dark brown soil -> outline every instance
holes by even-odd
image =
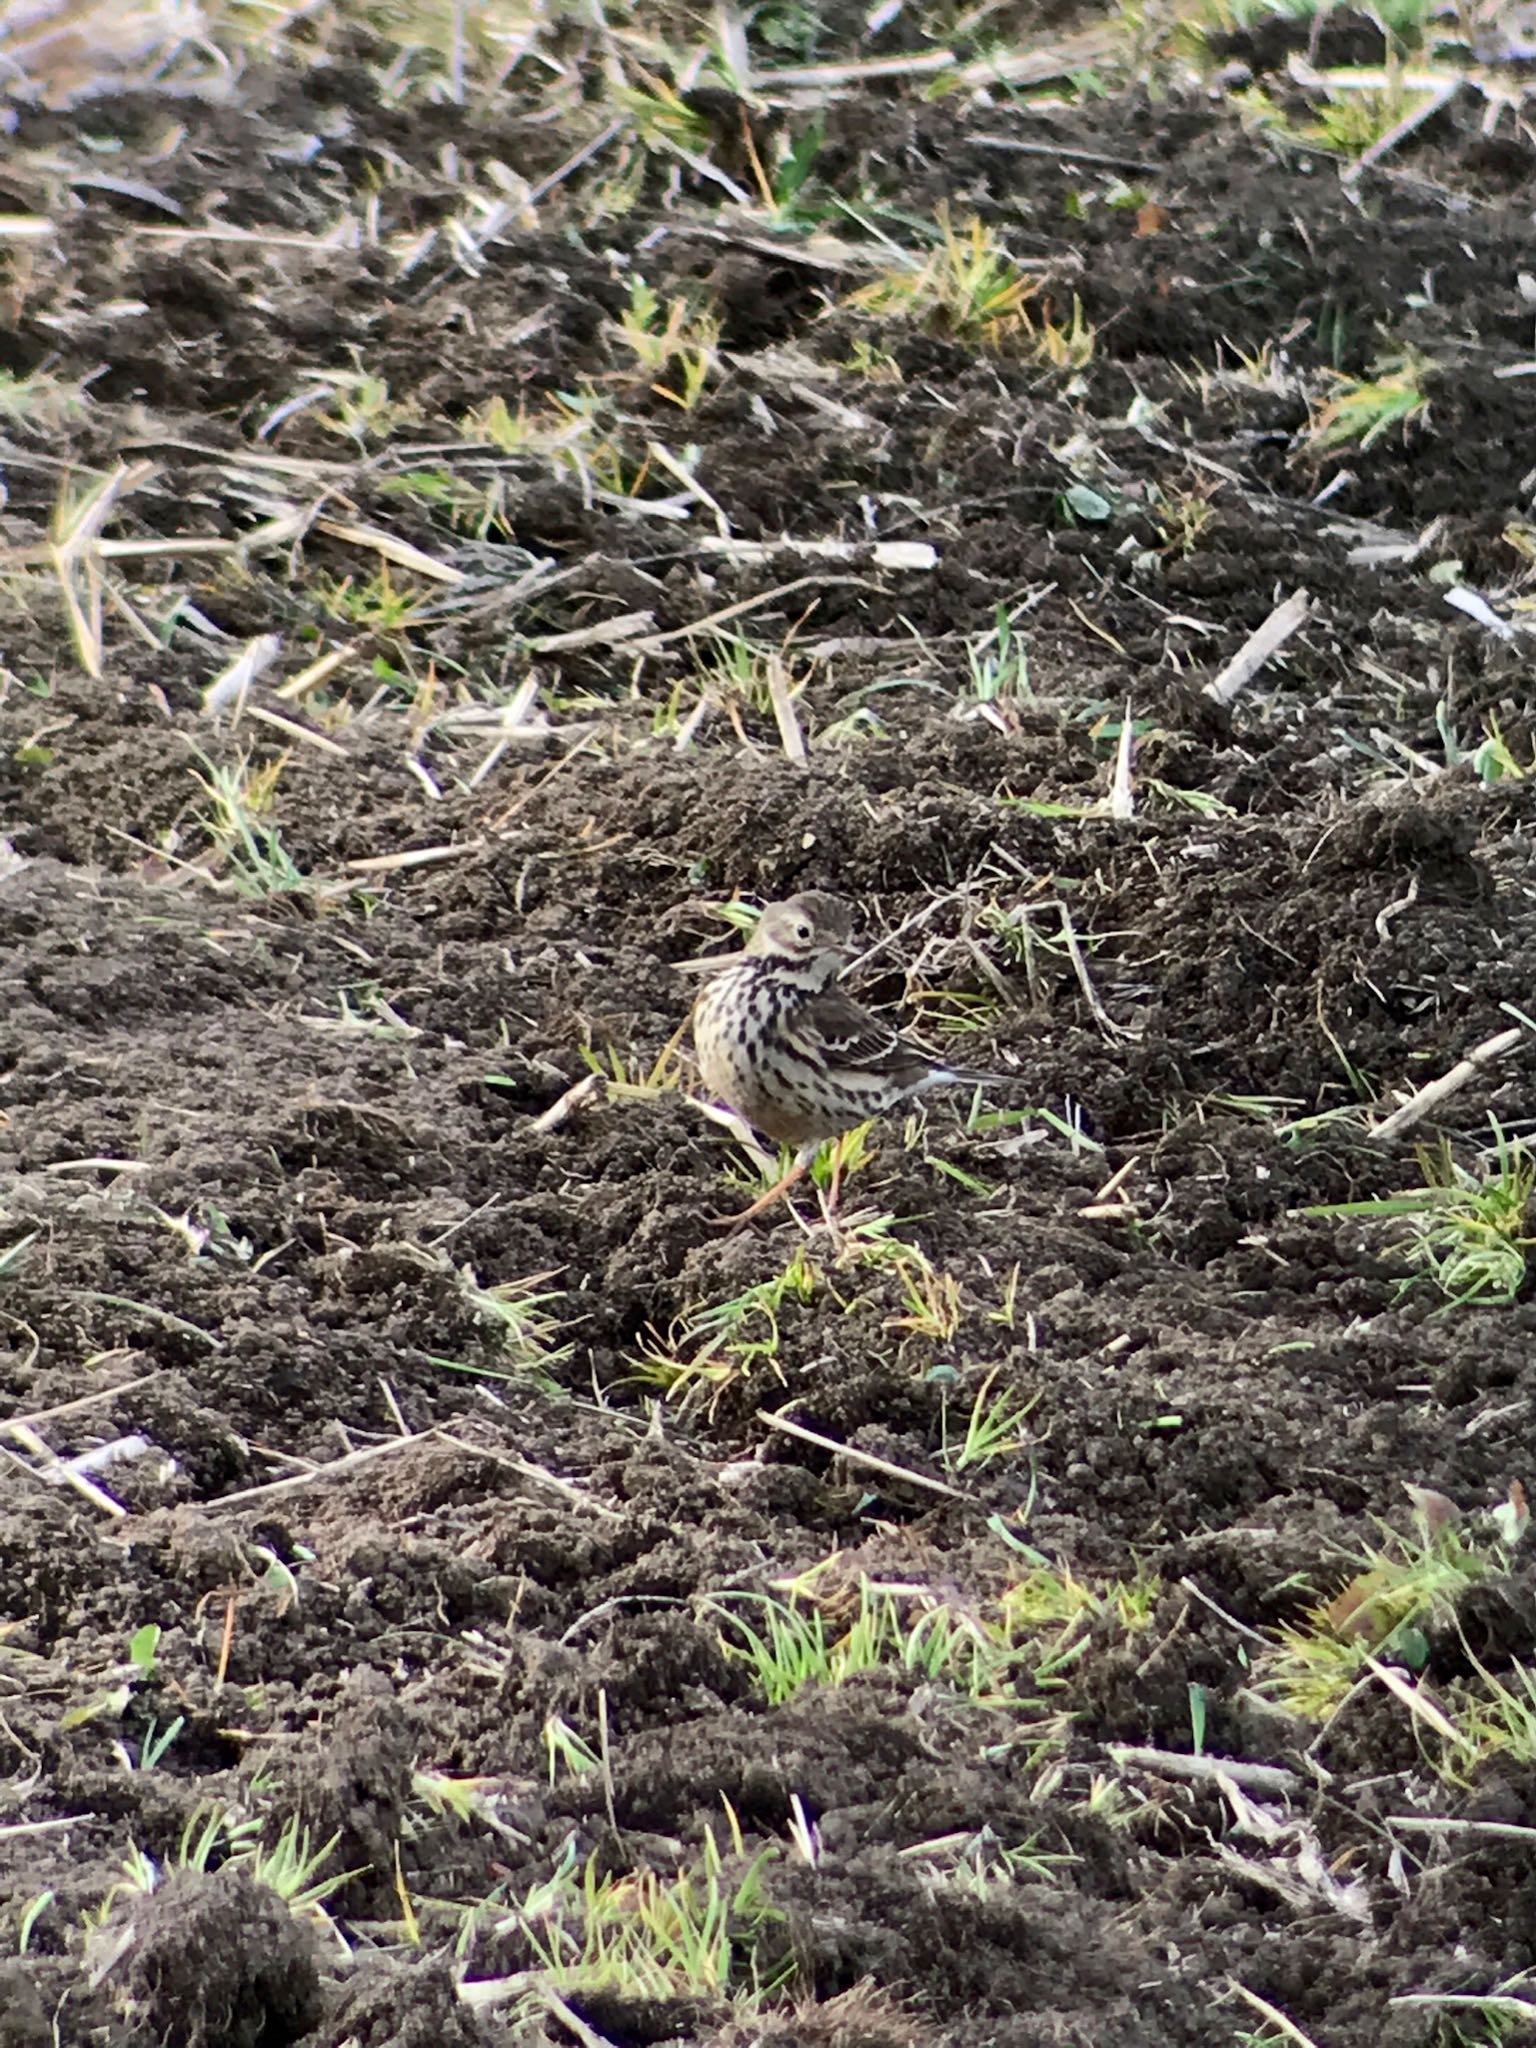
[[[18,102],[1,205],[54,217],[53,239],[0,256],[0,370],[87,384],[78,403],[1,419],[5,546],[40,550],[62,482],[134,465],[108,537],[234,539],[295,516],[250,553],[109,558],[102,675],[82,672],[46,562],[12,556],[0,594],[0,1409],[0,1448],[0,2043],[773,2043],[775,2048],[1207,2048],[1275,2038],[1237,1983],[1324,2048],[1413,2048],[1451,2038],[1407,1992],[1484,1990],[1536,1964],[1536,1772],[1514,1761],[1448,1786],[1402,1698],[1368,1682],[1321,1736],[1253,1692],[1252,1658],[1429,1486],[1471,1513],[1531,1479],[1536,1297],[1456,1313],[1405,1277],[1390,1231],[1304,1213],[1415,1183],[1412,1146],[1373,1143],[1371,1120],[1506,1026],[1536,987],[1536,779],[1487,779],[1464,756],[1492,731],[1530,763],[1532,432],[1529,131],[1486,137],[1470,94],[1347,191],[1329,161],[1279,147],[1207,93],[984,105],[879,87],[832,103],[816,177],[851,200],[988,218],[1099,330],[1079,377],[846,306],[868,271],[734,220],[717,185],[657,156],[622,213],[598,213],[602,153],[461,263],[444,228],[501,163],[537,187],[597,125],[551,125],[521,68],[488,112],[385,100],[385,50],[363,43],[247,76],[223,104],[140,91],[50,112]],[[836,888],[881,932],[929,912],[859,978],[866,999],[994,998],[965,1054],[1012,1077],[986,1104],[1032,1114],[968,1129],[963,1102],[881,1127],[844,1207],[883,1210],[958,1292],[954,1335],[924,1334],[893,1267],[857,1269],[787,1216],[722,1238],[740,1155],[682,1090],[624,1090],[540,1130],[593,1051],[643,1079],[680,1026],[690,987],[670,964],[719,942],[711,902]],[[978,1708],[896,1670],[766,1705],[709,1600],[808,1573],[926,1588],[964,1613],[1019,1574],[1021,1545],[1090,1588],[1144,1573],[1162,1588],[1139,1628],[1103,1614],[1054,1678],[1032,1650],[1020,1705]],[[724,1995],[568,1990],[566,2015],[459,1995],[539,1961],[517,1911],[562,1868],[670,1874],[731,1828],[762,1867],[787,1987],[750,2019]],[[588,380],[624,408],[627,458],[687,451],[705,501],[656,461],[630,501],[458,428],[494,394],[538,417]],[[773,1277],[803,1244],[818,1285],[780,1313],[778,1358],[685,1402],[635,1378],[690,1314]],[[706,279],[721,304],[727,367],[691,414],[650,390],[612,334],[635,269],[665,295]],[[691,625],[738,604],[737,629],[787,651],[810,762],[788,762],[761,704],[674,738],[703,686]],[[334,1842],[330,1923],[284,1910],[239,1857],[176,1867],[215,1806]],[[1302,434],[1328,379],[1409,347],[1431,359],[1429,414],[1371,446],[1318,455]],[[253,896],[211,843],[201,774],[278,765],[268,819],[307,885]],[[1536,1657],[1536,1587],[1513,1570],[1429,1643],[1428,1688]],[[1536,1042],[1527,1037],[1423,1126],[1468,1162],[1490,1133],[1536,1127]],[[1234,1797],[1114,1757],[1112,1744],[1190,1751],[1195,1696],[1207,1754],[1292,1769],[1270,1837]],[[956,1472],[944,1449],[989,1374],[1030,1406],[1031,1449]],[[1029,693],[978,714],[966,646],[1028,597]],[[387,573],[421,608],[402,628],[333,608],[381,566],[361,527],[424,551],[461,580]],[[1202,687],[1298,586],[1312,617],[1228,709]],[[519,1357],[482,1291],[526,1281],[559,1297],[552,1354]],[[359,369],[410,412],[340,434],[295,398]],[[966,1884],[936,1846],[983,1833],[1056,1860]],[[203,698],[249,637],[283,636],[235,723]],[[404,480],[443,467],[499,497],[483,533]],[[533,667],[547,728],[511,736],[461,714],[505,703]],[[1125,705],[1139,722],[1131,819],[1106,809]],[[719,94],[714,163],[751,186],[738,106]],[[1510,1822],[1526,1835],[1393,1834],[1388,1815]],[[550,1772],[552,1716],[605,1754],[601,1772]],[[909,1481],[770,1429],[763,1409],[918,1476]],[[1447,602],[1447,562],[1513,624],[1505,638]],[[433,1810],[422,1773],[475,1781],[473,1817]],[[1032,960],[1002,946],[987,908],[1030,915]],[[874,541],[932,542],[932,568],[881,567]],[[349,659],[301,698],[280,686],[336,647]],[[167,202],[68,180],[103,163]],[[839,370],[862,340],[891,357],[888,379]],[[52,1465],[109,1446],[83,1494]],[[794,1800],[820,1839],[814,1868],[790,1844]],[[250,241],[160,233],[217,221]]]

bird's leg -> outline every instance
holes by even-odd
[[[831,1156],[831,1179],[824,1206],[824,1214],[829,1224],[838,1207],[844,1161],[843,1156],[843,1142],[841,1138],[834,1141]]]
[[[840,1253],[842,1242],[836,1219],[843,1167],[842,1142],[840,1138],[834,1142],[832,1153],[832,1169],[829,1187],[824,1191],[818,1191],[818,1199],[823,1223],[828,1233],[834,1253]]]
[[[745,1210],[736,1216],[712,1219],[713,1226],[733,1230],[742,1227],[773,1206],[781,1199],[804,1177],[816,1148],[812,1146],[799,1151],[787,1172],[772,1187],[759,1197]]]

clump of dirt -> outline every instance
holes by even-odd
[[[319,1975],[313,1939],[278,1895],[236,1864],[208,1873],[191,1869],[173,1871],[153,1893],[135,1900],[119,1924],[109,1919],[100,1938],[121,1952],[122,1999],[132,2029],[192,2048],[228,2043],[230,2048],[272,2048],[306,2034],[320,2015]]]

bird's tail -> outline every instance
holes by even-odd
[[[935,1065],[928,1081],[924,1083],[924,1087],[950,1086],[979,1087],[1002,1087],[1016,1081],[1018,1077],[1000,1073],[939,1065]]]

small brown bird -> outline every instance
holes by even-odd
[[[837,984],[849,956],[854,924],[852,908],[844,899],[824,892],[807,892],[767,906],[741,953],[689,965],[712,976],[695,1001],[692,1019],[695,1048],[706,1088],[773,1141],[798,1146],[794,1163],[783,1178],[730,1224],[741,1225],[771,1207],[803,1176],[821,1143],[934,1087],[995,1082],[1003,1077],[947,1066],[860,1006]],[[835,1182],[828,1207],[837,1205]]]

